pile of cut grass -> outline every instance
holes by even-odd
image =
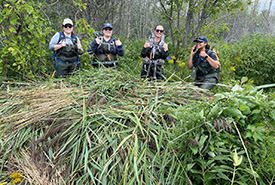
[[[20,172],[24,174],[24,181],[33,184],[113,184],[135,183],[150,184],[168,184],[172,182],[185,182],[179,160],[176,155],[177,150],[174,146],[169,144],[175,137],[173,133],[182,121],[176,115],[182,111],[187,111],[201,102],[213,99],[212,93],[182,82],[149,82],[145,80],[135,79],[124,73],[110,69],[94,70],[80,72],[75,75],[65,79],[56,79],[51,82],[21,84],[13,83],[3,83],[0,92],[1,109],[0,113],[1,145],[0,180],[4,181],[8,175],[14,172]]]

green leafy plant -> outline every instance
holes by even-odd
[[[274,83],[275,79],[274,74],[275,62],[275,56],[273,48],[275,47],[274,36],[270,36],[261,34],[254,35],[248,36],[242,39],[235,44],[227,48],[227,52],[225,57],[225,61],[230,65],[228,69],[235,73],[236,77],[234,77],[238,80],[245,76],[254,81],[254,84],[259,85],[266,84],[270,84]]]
[[[47,72],[47,58],[45,58],[47,49],[46,44],[46,38],[51,29],[48,27],[48,23],[41,14],[40,8],[41,4],[33,1],[24,1],[10,0],[5,2],[3,10],[1,14],[0,22],[2,26],[2,31],[0,35],[2,43],[3,43],[0,55],[0,71],[2,75],[9,76],[14,76],[14,75],[28,78],[33,79],[37,73],[41,74]]]

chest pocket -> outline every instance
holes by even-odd
[[[197,66],[198,69],[197,74],[199,76],[204,76],[213,72],[215,72],[213,68],[211,66],[205,59],[200,57],[199,60],[200,60]]]

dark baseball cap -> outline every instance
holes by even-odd
[[[112,25],[113,24],[107,23],[104,24],[102,29],[109,28],[113,28]]]
[[[203,42],[208,43],[208,39],[204,36],[201,36],[197,38],[193,41],[196,42]]]

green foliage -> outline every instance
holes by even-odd
[[[136,79],[140,79],[140,74],[142,67],[142,62],[141,51],[145,42],[144,40],[134,40],[130,38],[120,38],[121,41],[124,47],[125,54],[123,57],[119,57],[120,62],[119,64],[119,68],[117,69],[124,71],[128,71],[126,72],[130,74]]]
[[[3,2],[4,6],[1,15],[0,22],[2,26],[2,31],[0,36],[2,45],[2,48],[0,54],[0,73],[9,76],[14,76],[14,75],[33,79],[37,73],[43,73],[47,72],[47,64],[48,60],[45,58],[47,49],[46,40],[47,36],[51,29],[48,26],[48,22],[44,19],[39,10],[42,3],[38,3],[35,1],[23,1],[9,0]]]
[[[103,184],[114,182],[118,184],[132,184],[144,182],[148,184],[187,184],[191,182],[195,184],[226,184],[233,183],[254,184],[253,173],[260,184],[270,184],[274,175],[274,147],[275,107],[274,94],[264,94],[260,87],[254,87],[248,84],[243,79],[243,85],[233,87],[231,91],[217,94],[215,98],[209,93],[190,86],[179,83],[155,82],[142,82],[133,78],[135,74],[109,69],[89,69],[63,80],[58,79],[52,84],[45,81],[46,85],[36,84],[33,88],[29,87],[3,85],[5,91],[9,87],[9,99],[0,99],[4,106],[1,110],[0,129],[2,134],[0,151],[2,160],[0,164],[1,174],[7,174],[11,171],[18,171],[30,176],[35,184],[39,184],[39,179],[33,171],[44,173],[47,184],[53,183],[53,179],[64,180],[64,184],[84,184],[88,182]],[[235,168],[236,162],[233,154],[236,149],[238,152],[237,156],[243,156],[242,162]],[[252,173],[246,153],[251,161],[255,172]],[[144,42],[132,43],[138,46]],[[242,135],[238,135],[237,128]],[[133,56],[133,60],[139,59]]]
[[[88,24],[87,23],[85,19],[81,18],[76,23],[76,33],[80,40],[82,47],[84,51],[82,55],[80,56],[81,60],[81,64],[82,68],[87,69],[91,68],[90,67],[90,59],[91,57],[89,53],[88,52],[89,45],[90,45],[94,38],[93,39],[93,34],[95,30]]]
[[[235,69],[233,70],[228,70],[232,72],[234,71],[236,80],[240,80],[244,76],[250,78],[248,79],[254,80],[255,85],[270,84],[275,82],[274,70],[275,68],[275,55],[274,51],[275,43],[275,37],[271,36],[258,34],[259,35],[254,35],[248,36],[242,39],[237,43],[227,48],[226,55],[223,61],[228,65],[226,69]]]
[[[188,108],[176,115],[176,117],[181,120],[183,124],[175,129],[176,139],[176,146],[181,146],[180,150],[178,154],[182,161],[188,177],[190,181],[195,182],[195,184],[229,184],[233,178],[234,183],[251,184],[255,183],[245,152],[241,139],[236,130],[238,129],[247,149],[249,157],[252,162],[257,181],[261,184],[269,184],[273,181],[274,175],[274,160],[271,159],[274,154],[268,150],[269,146],[274,145],[274,138],[269,138],[274,135],[275,117],[273,116],[274,112],[275,102],[272,96],[266,96],[261,89],[260,91],[248,84],[246,84],[241,87],[236,85],[230,92],[225,92],[216,94],[217,99],[207,103],[198,104],[197,107]],[[241,162],[236,170],[232,153],[234,153],[235,149],[239,150],[238,154],[243,156],[242,164]],[[268,165],[268,161],[273,161],[272,165]],[[234,126],[233,122],[237,122],[237,127]],[[235,176],[231,176],[233,171]],[[265,168],[266,165],[269,167]]]

